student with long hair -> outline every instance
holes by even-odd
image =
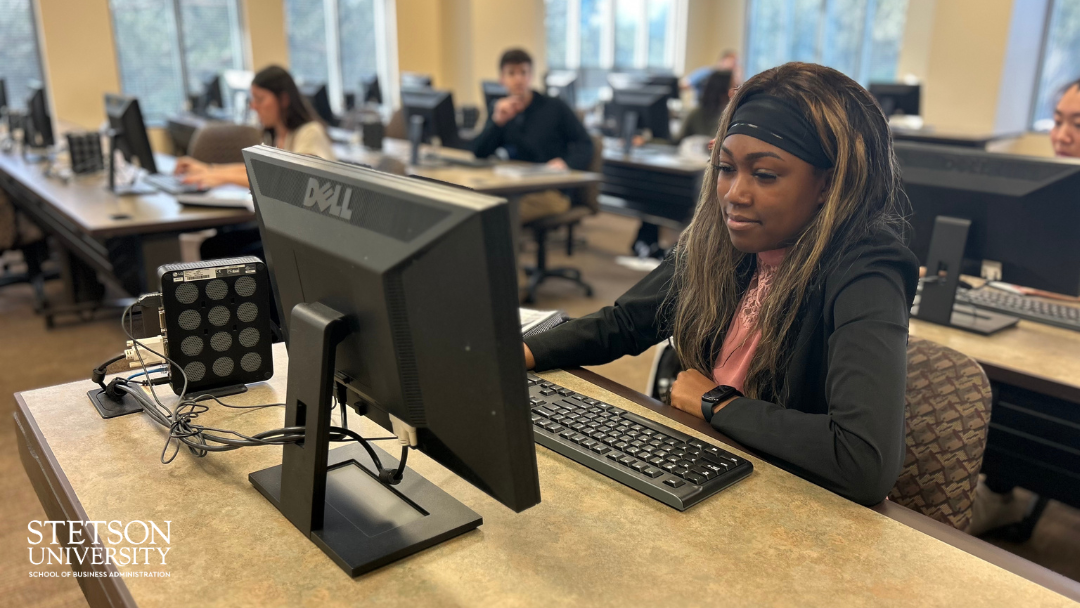
[[[908,314],[918,281],[918,262],[901,240],[903,195],[886,118],[867,90],[836,70],[814,64],[790,63],[755,75],[739,88],[721,118],[698,210],[663,264],[610,306],[525,341],[527,367],[538,369],[603,364],[627,354],[635,355],[671,337],[684,367],[672,388],[670,405],[706,420],[716,429],[785,468],[856,502],[869,505],[883,500],[896,481],[903,463]]]
[[[711,136],[715,134],[717,125],[721,116],[729,101],[732,87],[732,73],[728,71],[718,71],[710,74],[705,82],[698,106],[690,111],[683,122],[680,132],[673,143],[677,144],[687,137],[697,135],[706,135]]]
[[[335,160],[332,145],[324,126],[301,94],[289,72],[278,66],[269,66],[255,74],[251,85],[250,104],[274,146],[289,151]],[[183,176],[183,181],[209,187],[225,184],[249,186],[246,170],[244,163],[207,164],[188,157],[181,157],[177,162],[175,173]]]

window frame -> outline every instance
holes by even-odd
[[[182,0],[165,0],[171,4],[176,31],[175,44],[179,61],[181,88],[185,97],[180,108],[175,109],[177,113],[184,111],[189,97],[203,92],[189,89],[189,79],[187,59],[185,52],[182,10],[180,4]],[[238,34],[233,42],[233,51],[241,60],[240,67],[222,68],[227,69],[250,70],[252,64],[249,33],[247,29],[243,0],[228,0],[236,9]],[[116,18],[111,3],[109,3],[110,23],[117,66],[117,74],[122,94],[127,95],[124,79],[122,61],[120,54],[120,46],[117,42]],[[164,120],[146,117],[147,126],[163,124]],[[35,5],[37,0],[31,0]]]
[[[1050,128],[1039,128],[1038,124],[1040,121],[1037,116],[1039,109],[1039,105],[1042,82],[1046,66],[1047,54],[1049,47],[1052,22],[1056,5],[1060,0],[1047,0],[1042,28],[1042,36],[1040,41],[1032,93],[1026,126],[1027,132],[1045,135],[1050,132]],[[1080,70],[1076,75],[1080,79]]]
[[[38,79],[46,88],[46,100],[50,116],[55,120],[54,96],[52,89],[52,84],[48,76],[42,42],[44,36],[41,26],[41,19],[38,0],[26,0],[28,5],[30,22],[30,29],[33,33],[36,59],[36,63],[38,67]],[[26,97],[19,97],[13,94],[10,78],[4,77],[8,105],[5,111],[9,113],[13,111],[20,112],[26,112]],[[17,108],[14,100],[19,100]]]
[[[615,67],[614,62],[615,52],[616,0],[606,0],[603,9],[600,43],[600,63],[594,68],[614,72],[620,70],[649,70],[648,61],[649,23],[648,16],[648,0],[644,0],[642,10],[638,12],[633,65]],[[680,74],[685,71],[688,7],[688,0],[671,0],[671,10],[666,28],[665,63],[670,63],[673,73]],[[566,55],[562,69],[572,71],[581,70],[581,0],[566,0]]]
[[[396,85],[398,81],[397,26],[396,0],[372,0],[375,28],[376,70],[383,100],[382,106],[383,110],[400,108],[400,95]],[[340,25],[338,17],[339,5],[338,0],[315,0],[323,2],[324,16],[324,29],[327,47],[327,91],[332,112],[339,115],[344,113],[345,87],[342,74]],[[285,13],[286,43],[288,48],[290,26],[287,7]]]

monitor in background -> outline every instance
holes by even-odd
[[[576,93],[577,75],[574,71],[556,70],[548,73],[545,78],[546,94],[550,97],[555,97],[560,99],[572,109],[576,109],[577,97]]]
[[[651,86],[644,86],[639,88],[621,89],[614,89],[613,98],[606,109],[609,117],[613,119],[619,134],[624,140],[624,150],[629,151],[630,140],[637,131],[643,129],[650,130],[654,139],[671,139],[670,119],[667,103],[669,92],[665,87]]]
[[[402,102],[406,124],[412,141],[417,138],[417,142],[430,143],[433,137],[438,137],[442,146],[453,148],[464,149],[465,145],[458,132],[452,95],[449,91],[429,90],[402,90]],[[419,130],[418,137],[414,139],[414,130]],[[413,127],[413,124],[422,124],[422,127]]]
[[[250,88],[255,75],[252,71],[230,69],[221,71],[221,80],[223,84],[223,95],[226,109],[232,116],[235,121],[245,122],[249,108]]]
[[[0,78],[0,115],[6,112],[8,108],[7,92],[5,79]]]
[[[879,103],[886,117],[899,114],[901,115],[916,116],[920,115],[920,85],[912,85],[897,83],[870,83],[869,92]]]
[[[495,103],[499,99],[508,96],[508,90],[500,83],[496,81],[482,81],[482,93],[484,97],[484,107],[490,116]]]
[[[30,147],[41,148],[52,147],[55,143],[53,124],[46,97],[45,87],[39,82],[31,82],[29,86],[31,93],[27,101],[27,113],[25,141]]]
[[[305,86],[301,88],[301,93],[307,102],[316,113],[319,118],[327,125],[337,127],[338,121],[334,115],[330,104],[327,85],[323,82],[322,84]]]
[[[358,93],[358,100],[361,105],[381,105],[383,102],[378,76],[377,74],[371,74],[360,79],[360,87]]]
[[[674,100],[680,99],[679,77],[672,74],[650,74],[645,80],[645,86],[657,86],[666,88],[669,92],[668,98]]]
[[[1002,280],[1009,283],[1075,296],[1080,295],[1080,248],[1076,247],[1076,227],[1080,225],[1080,209],[1076,193],[1080,191],[1080,161],[999,154],[979,150],[897,141],[894,146],[902,171],[903,186],[912,206],[910,249],[926,264],[935,219],[939,216],[970,220],[971,224],[964,250],[964,273],[979,276],[984,260],[1001,263]]]
[[[284,425],[306,427],[304,444],[283,447],[283,465],[250,474],[251,481],[261,493],[351,575],[360,574],[477,527],[481,517],[409,469],[397,486],[361,445],[352,442],[328,452],[331,395],[342,395],[347,404],[516,512],[541,502],[522,350],[510,213],[504,200],[465,190],[259,146],[244,151],[262,239],[289,351],[288,395]],[[373,447],[385,468],[399,465],[388,453]]]
[[[225,103],[222,92],[222,86],[221,75],[218,74],[206,81],[202,92],[195,96],[192,105],[192,110],[195,114],[203,116],[207,115],[212,110],[219,110],[224,109]]]
[[[606,75],[607,84],[614,90],[638,88],[647,84],[647,75],[639,72],[611,72]]]
[[[136,195],[153,193],[155,189],[140,183],[135,183],[125,186],[117,186],[116,181],[116,169],[114,161],[115,150],[120,150],[127,162],[136,163],[152,175],[157,173],[156,163],[137,98],[111,94],[105,94],[106,112],[110,128],[110,147],[108,155],[109,174],[107,188],[118,195]]]
[[[401,90],[427,90],[433,87],[433,78],[429,75],[410,72],[402,72],[401,77]]]

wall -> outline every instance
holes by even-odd
[[[113,45],[112,24],[107,0],[38,0],[39,22],[45,77],[55,120],[73,123],[85,129],[97,129],[105,119],[103,94],[121,92],[118,65]]]
[[[690,72],[700,67],[714,64],[721,53],[727,49],[734,49],[742,55],[744,42],[746,8],[747,0],[688,0],[688,16],[686,62],[686,71]]]
[[[902,39],[896,74],[898,79],[903,79],[911,76],[921,82],[925,81],[928,75],[930,56],[931,40],[938,0],[908,0],[908,8],[905,23],[904,35]]]
[[[441,0],[397,0],[397,20],[398,62],[399,72],[413,72],[429,74],[433,76],[436,86],[440,86],[445,78],[442,62],[443,29],[440,25],[447,15]]]
[[[244,0],[242,6],[245,29],[248,36],[248,49],[252,69],[257,71],[270,65],[277,65],[287,68],[289,63],[284,4],[284,0]]]

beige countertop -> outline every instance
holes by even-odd
[[[171,465],[159,464],[165,433],[142,414],[102,421],[87,399],[89,381],[22,393],[24,424],[37,426],[90,520],[171,520],[173,535],[165,578],[125,578],[133,599],[143,606],[163,606],[189,600],[205,605],[302,605],[503,606],[550,605],[628,606],[637,605],[734,605],[853,606],[876,605],[964,606],[980,605],[1065,606],[1074,603],[1038,585],[752,457],[756,469],[749,478],[685,512],[679,512],[546,449],[536,447],[543,503],[517,515],[420,453],[409,458],[410,467],[483,516],[484,524],[476,530],[359,578],[351,579],[251,486],[247,473],[280,463],[281,448],[250,448],[196,458],[184,450]],[[282,425],[283,408],[237,411],[214,406],[199,419],[203,423],[253,433]],[[279,403],[285,395],[286,354],[276,345],[276,377],[244,394],[224,399],[231,404]],[[660,415],[564,372],[552,372],[551,380],[652,419]],[[354,417],[349,422],[369,436],[386,435]],[[705,436],[668,419],[665,423],[710,442]]]

